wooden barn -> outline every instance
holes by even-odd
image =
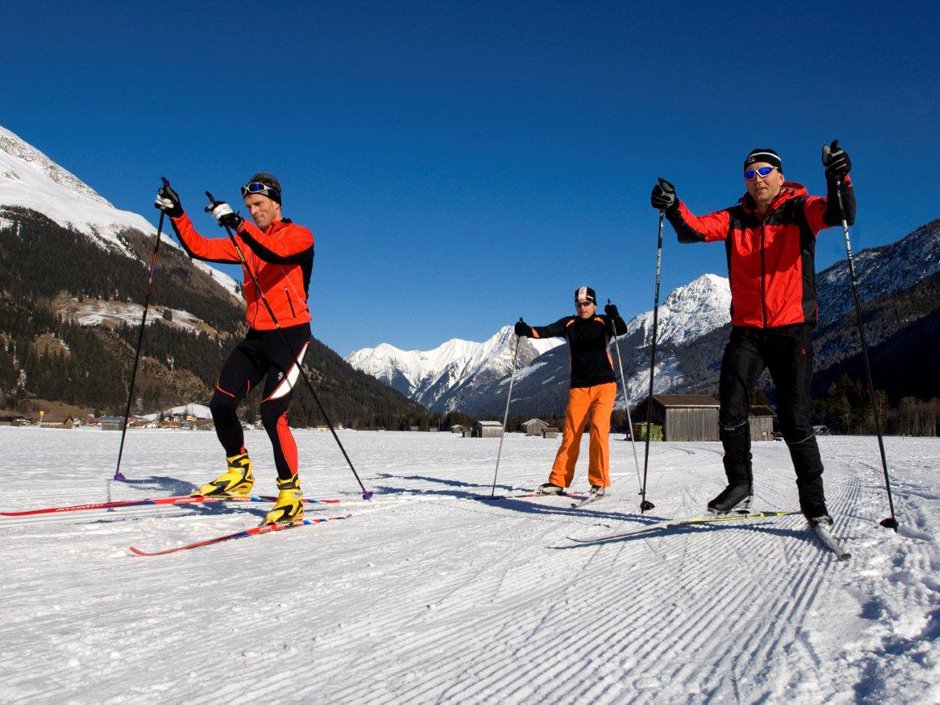
[[[521,426],[524,430],[526,436],[539,436],[543,435],[544,430],[548,427],[548,423],[537,418],[533,418],[521,424]]]
[[[750,413],[749,420],[751,441],[772,441],[773,437],[775,413],[771,407],[766,405],[753,405],[750,409]]]
[[[501,437],[503,433],[503,425],[501,421],[477,421],[473,428],[472,436],[484,438],[491,437]]]
[[[652,410],[651,419],[653,424],[662,426],[663,441],[719,441],[719,426],[718,421],[719,403],[714,397],[699,395],[674,395],[662,394],[652,396]],[[638,405],[633,417],[638,422],[642,419],[645,425],[649,397]]]

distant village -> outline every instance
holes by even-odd
[[[710,395],[663,395],[652,396],[652,408],[648,412],[649,399],[643,401],[633,410],[632,435],[635,440],[645,440],[647,427],[646,420],[650,415],[650,440],[678,442],[718,441],[718,401]],[[144,416],[130,415],[127,420],[127,429],[166,429],[190,431],[214,431],[214,423],[207,416],[208,409],[194,404]],[[43,411],[38,416],[16,415],[0,416],[0,425],[70,429],[80,427],[105,430],[121,431],[124,427],[124,416],[90,414],[84,417],[46,418]],[[469,438],[483,438],[502,437],[505,425],[500,420],[480,420],[472,423],[454,424],[447,428],[411,426],[409,432],[446,432]],[[780,440],[781,434],[775,429],[776,415],[770,406],[752,406],[750,420],[751,437],[753,441]],[[512,425],[520,435],[553,439],[559,436],[561,430],[538,417]],[[243,422],[245,430],[263,430],[262,422]],[[385,432],[384,427],[363,427],[359,431]],[[824,425],[813,428],[821,436],[830,432]],[[312,430],[326,432],[330,427],[318,424]]]

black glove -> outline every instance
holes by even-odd
[[[825,171],[827,182],[834,183],[837,181],[844,181],[844,179],[851,169],[851,162],[848,155],[839,145],[838,140],[833,140],[830,145],[824,145],[822,149],[822,161]]]
[[[522,337],[531,337],[532,330],[530,326],[523,321],[521,320],[516,322],[514,328],[515,335]]]
[[[158,191],[154,205],[172,218],[181,216],[184,212],[178,195],[167,182]]]
[[[675,207],[678,202],[674,185],[660,177],[657,184],[653,188],[651,195],[651,205],[656,209],[663,211],[669,210]]]
[[[210,213],[216,220],[220,226],[230,228],[237,231],[243,220],[240,216],[233,211],[230,205],[225,202],[217,201],[213,201],[205,207],[206,212]]]
[[[616,318],[620,315],[616,305],[609,302],[605,305],[604,312],[608,317],[612,318]]]

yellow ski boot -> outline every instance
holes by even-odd
[[[222,475],[199,488],[193,492],[194,495],[207,496],[248,496],[254,484],[251,461],[248,455],[244,453],[227,458],[228,468]]]
[[[277,479],[276,481],[279,492],[277,500],[273,508],[267,515],[263,523],[268,524],[290,523],[301,520],[304,514],[302,499],[302,494],[298,477],[295,475],[287,480]]]

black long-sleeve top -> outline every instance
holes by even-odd
[[[615,381],[614,364],[607,345],[612,333],[612,326],[616,326],[616,334],[621,335],[626,332],[626,325],[621,316],[596,315],[586,320],[574,315],[563,318],[549,325],[531,327],[529,337],[537,338],[564,337],[568,341],[572,388],[584,388]]]

